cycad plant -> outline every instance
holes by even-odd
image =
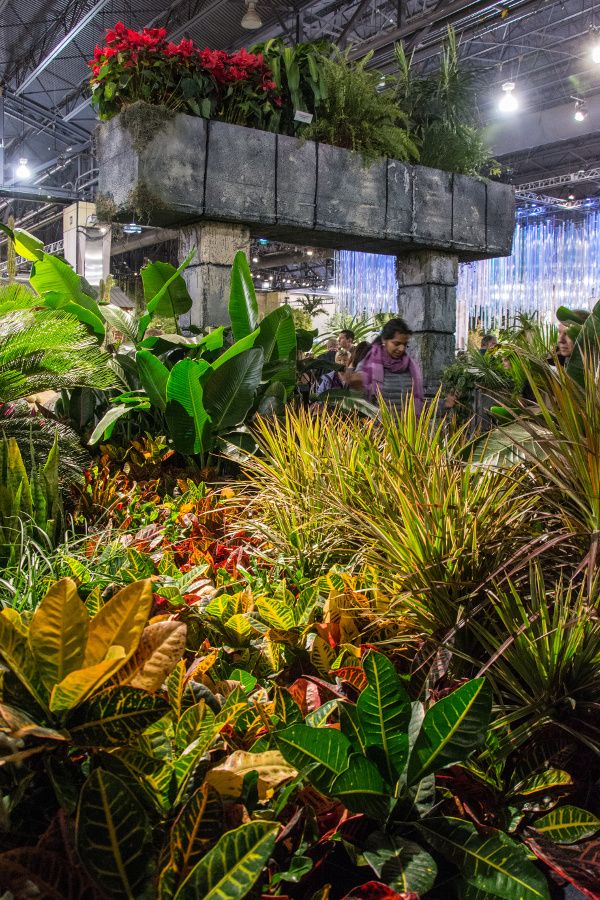
[[[416,161],[419,157],[418,151],[406,128],[406,115],[402,106],[398,104],[393,90],[378,90],[381,79],[380,73],[367,68],[371,58],[370,53],[359,62],[352,62],[347,54],[339,53],[332,57],[323,57],[320,62],[324,75],[326,91],[318,105],[315,121],[302,130],[302,136],[309,139],[342,147],[361,153],[366,164],[380,157]]]

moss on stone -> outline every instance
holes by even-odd
[[[156,135],[162,131],[170,120],[175,116],[174,112],[163,106],[153,106],[141,101],[139,101],[131,105],[124,107],[119,116],[120,125],[130,133],[133,148],[137,153],[141,153]]]
[[[112,223],[116,218],[118,210],[116,204],[110,195],[101,193],[98,193],[95,198],[96,208],[96,213],[97,217],[100,222]]]
[[[141,224],[149,224],[154,221],[156,213],[167,208],[164,202],[158,199],[154,193],[150,190],[144,181],[138,181],[137,185],[128,193],[126,208],[131,211],[135,220]]]

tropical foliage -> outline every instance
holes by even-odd
[[[286,307],[260,319],[245,259],[235,260],[229,304],[230,324],[205,334],[182,335],[176,320],[190,307],[181,269],[155,262],[143,268],[144,306],[136,317],[99,303],[67,264],[44,253],[35,238],[11,228],[15,248],[33,261],[32,290],[10,286],[12,325],[6,330],[6,390],[22,404],[35,356],[62,397],[52,411],[40,402],[20,422],[50,421],[51,453],[41,456],[25,425],[17,442],[7,428],[0,447],[0,885],[10,896],[97,900],[248,897],[335,900],[459,897],[546,900],[571,887],[594,899],[600,878],[600,782],[598,514],[600,407],[598,308],[585,318],[561,309],[575,347],[567,366],[548,353],[547,335],[529,325],[502,337],[499,349],[469,362],[491,399],[495,426],[483,437],[477,424],[440,415],[435,401],[418,417],[410,401],[398,415],[381,406],[371,417],[340,407],[296,408],[295,378],[318,360],[296,360],[315,335],[296,330]],[[49,322],[68,322],[90,367],[63,369],[69,348],[61,344],[56,358],[32,329],[20,355],[8,345],[29,313]],[[70,411],[86,442],[95,428],[93,458],[79,464],[83,478],[60,479],[61,433]],[[221,451],[238,459],[237,480],[216,483],[213,463]]]
[[[474,111],[475,78],[460,66],[455,35],[451,30],[441,55],[439,71],[426,78],[415,76],[411,60],[399,44],[395,49],[397,73],[384,76],[370,66],[371,56],[355,61],[326,40],[287,47],[280,38],[234,53],[197,47],[186,37],[176,44],[168,40],[165,28],[147,28],[139,33],[120,22],[107,32],[105,46],[97,46],[90,64],[93,103],[101,119],[109,119],[124,110],[137,142],[144,144],[153,137],[161,122],[178,111],[328,143],[359,152],[366,162],[386,157],[415,162],[465,174],[499,174],[499,166],[491,159]],[[132,106],[144,103],[136,112]]]

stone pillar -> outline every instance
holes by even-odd
[[[67,262],[94,287],[98,287],[101,280],[106,278],[110,271],[111,229],[104,225],[98,225],[96,219],[96,204],[88,202],[79,202],[66,207],[63,212],[63,255]]]
[[[411,343],[411,352],[422,367],[426,395],[432,396],[439,387],[443,370],[455,360],[456,301],[456,287],[458,279],[458,257],[445,252],[422,250],[397,257],[398,303],[399,315],[403,317],[414,333]]]
[[[210,222],[204,222],[181,229],[179,233],[179,258],[182,262],[192,249],[196,248],[196,255],[183,274],[193,303],[190,313],[182,318],[183,327],[190,324],[201,328],[229,324],[228,312],[229,292],[231,268],[236,252],[241,250],[249,257],[250,249],[250,233],[247,227],[233,224]]]

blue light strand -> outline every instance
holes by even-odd
[[[464,346],[468,330],[478,327],[486,332],[512,323],[520,312],[537,317],[540,322],[552,322],[559,305],[590,309],[600,294],[600,210],[591,209],[583,218],[565,219],[550,215],[543,217],[519,217],[515,229],[512,256],[460,265],[457,295],[457,347]],[[335,290],[337,310],[356,316],[397,310],[397,283],[394,257],[338,250],[335,255]]]

